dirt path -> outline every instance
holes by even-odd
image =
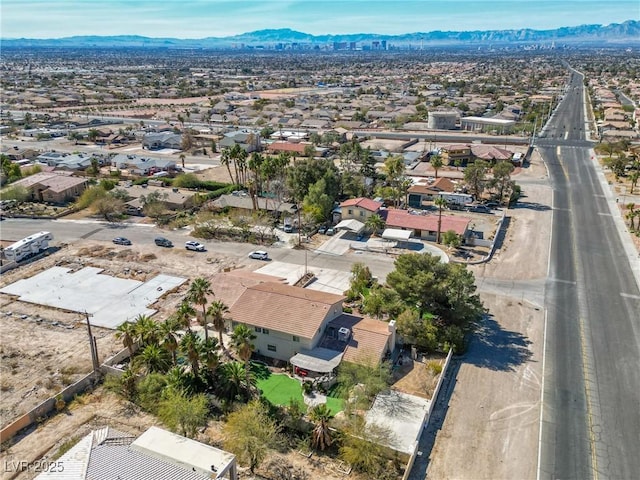
[[[430,455],[427,478],[440,479],[532,479],[536,477],[542,369],[544,311],[525,299],[532,288],[542,289],[546,278],[551,224],[551,188],[546,184],[546,172],[538,157],[534,156],[533,166],[520,172],[516,178],[526,196],[522,206],[508,211],[509,228],[504,242],[490,263],[473,267],[482,300],[490,313],[479,329],[466,354],[461,359],[447,413]],[[485,287],[484,282],[510,286],[503,294]]]

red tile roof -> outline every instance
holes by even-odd
[[[313,338],[329,313],[334,308],[341,310],[341,304],[344,299],[341,295],[311,290],[278,283],[269,282],[255,285],[246,289],[240,296],[230,310],[230,317],[237,322],[290,334],[309,339]]]
[[[286,279],[258,273],[242,269],[238,269],[227,272],[218,273],[211,278],[211,289],[215,295],[208,299],[210,302],[219,300],[229,307],[233,306],[247,288],[266,282],[286,282]]]
[[[438,215],[414,215],[404,210],[394,209],[388,209],[386,212],[386,224],[387,228],[396,228],[426,231],[437,231],[438,227]],[[441,232],[452,230],[459,235],[463,235],[467,229],[470,222],[468,218],[457,216],[442,215],[441,220]]]
[[[510,160],[513,156],[513,152],[493,146],[489,145],[472,145],[471,150],[472,154],[476,157],[485,160]]]
[[[383,203],[366,198],[360,197],[358,198],[350,199],[345,201],[340,204],[341,207],[346,207],[353,206],[361,208],[372,212],[376,212],[382,207]]]

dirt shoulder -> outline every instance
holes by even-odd
[[[551,189],[546,183],[546,172],[539,156],[535,153],[532,166],[519,172],[515,179],[523,188],[524,197],[522,205],[507,212],[509,223],[505,239],[490,262],[473,267],[482,300],[490,313],[481,324],[466,354],[462,357],[445,418],[430,455],[426,478],[487,479],[532,479],[536,477],[539,424],[544,322],[544,310],[523,299],[528,287],[536,281],[542,286],[546,277],[551,226]],[[509,284],[503,294],[483,288],[483,281]]]

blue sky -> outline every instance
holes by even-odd
[[[618,23],[630,19],[640,19],[640,0],[345,0],[53,0],[0,0],[1,38],[54,38],[78,35],[108,35],[135,34],[153,37],[199,38],[210,36],[227,36],[267,28],[290,28],[312,34],[369,33],[393,34],[439,30],[473,30],[529,28],[545,29],[586,24],[601,24]]]

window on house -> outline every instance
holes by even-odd
[[[276,352],[277,350],[276,346],[274,345],[269,345],[267,346],[268,350],[269,351]]]
[[[262,331],[262,333],[267,335],[269,334],[269,330],[265,328],[263,328]]]
[[[261,333],[262,331],[263,330],[259,327],[254,327],[254,329],[257,333]]]
[[[300,338],[299,337],[294,335],[293,337],[293,341],[296,342],[300,342]]]
[[[364,211],[360,211],[359,214],[359,216],[363,217],[364,215]]]
[[[348,212],[349,215],[352,215],[353,214],[353,210],[351,209],[349,209]]]

